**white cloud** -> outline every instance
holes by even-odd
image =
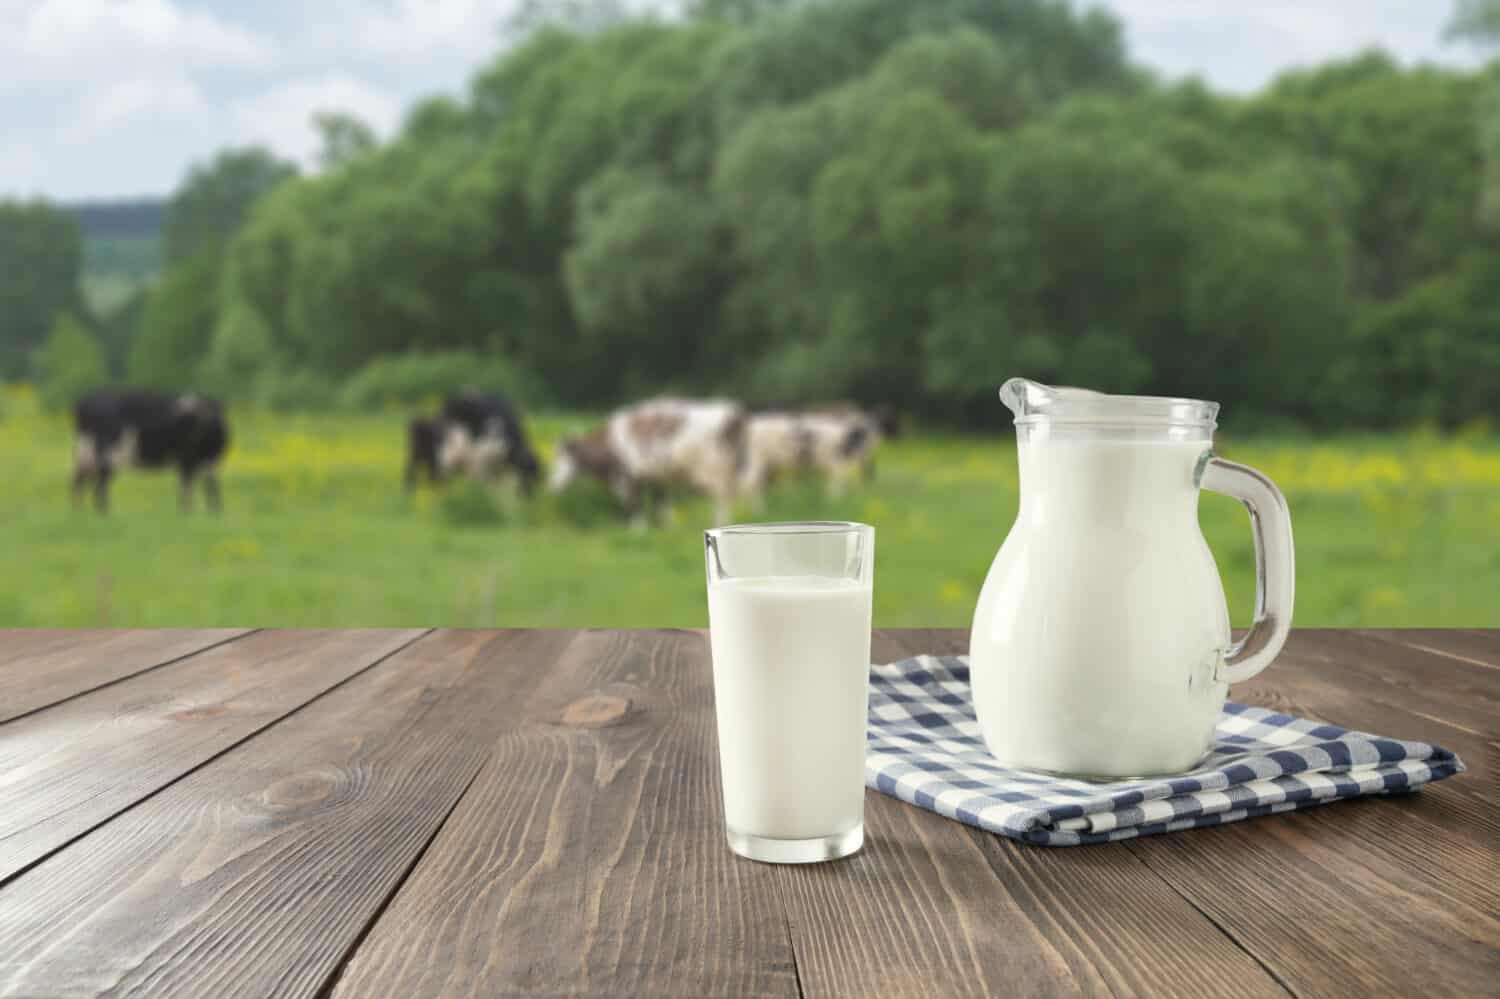
[[[522,0],[49,0],[0,0],[0,196],[40,191],[61,198],[169,192],[192,162],[205,160],[221,147],[262,141],[280,155],[311,162],[319,145],[309,117],[317,110],[348,110],[389,136],[405,105],[435,92],[457,90],[504,45],[503,30]],[[1283,69],[1349,54],[1376,43],[1407,61],[1430,59],[1473,65],[1486,51],[1439,41],[1451,7],[1446,0],[1075,0],[1075,7],[1098,3],[1123,17],[1131,58],[1172,77],[1195,73],[1224,90],[1252,91]],[[678,0],[620,0],[628,9],[667,8]]]
[[[377,6],[361,5],[351,36],[353,42],[376,54],[407,58],[438,52],[482,53],[494,50],[498,45],[501,28],[520,5],[514,0],[394,0]]]
[[[200,90],[187,76],[180,73],[168,73],[158,77],[134,77],[108,87],[87,99],[81,118],[82,124],[89,129],[105,129],[144,115],[182,115],[200,110],[204,103]]]
[[[1442,42],[1441,35],[1452,8],[1446,3],[1405,0],[1322,0],[1314,5],[1301,0],[1147,0],[1094,0],[1121,18],[1132,57],[1170,76],[1199,75],[1218,88],[1242,92],[1254,91],[1283,71],[1350,55],[1377,46],[1408,62],[1428,60],[1475,64],[1476,54]]]
[[[348,75],[330,74],[321,77],[290,82],[235,103],[230,112],[238,144],[260,142],[309,166],[313,164],[320,143],[311,121],[313,113],[321,111],[345,111],[353,114],[372,126],[378,134],[387,135],[394,129],[401,112],[400,101]]]
[[[43,0],[32,7],[13,43],[21,60],[41,67],[54,66],[85,70],[111,64],[167,60],[179,65],[264,69],[273,63],[275,52],[268,39],[243,27],[224,21],[207,11],[183,7],[169,0]]]

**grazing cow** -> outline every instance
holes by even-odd
[[[524,493],[532,493],[540,475],[541,465],[527,438],[519,416],[507,400],[498,395],[469,391],[447,397],[438,418],[415,418],[408,427],[408,459],[405,475],[406,488],[411,489],[423,474],[430,482],[439,482],[456,473],[482,479],[492,478],[508,470],[517,473]]]
[[[217,400],[197,394],[175,394],[133,390],[102,390],[88,394],[76,403],[74,413],[77,436],[72,491],[74,505],[79,504],[84,490],[92,483],[96,508],[102,513],[108,509],[108,485],[113,473],[126,468],[177,468],[180,481],[180,508],[185,511],[190,508],[193,483],[200,481],[208,507],[218,511],[221,500],[216,467],[227,447],[229,433],[222,406]]]
[[[411,420],[408,425],[408,456],[404,474],[404,485],[408,492],[418,484],[418,478],[425,477],[429,483],[436,484],[442,480],[438,459],[443,435],[443,425],[441,420],[427,417],[419,417]]]
[[[875,451],[886,434],[882,417],[846,403],[819,408],[763,410],[752,413],[747,430],[747,444],[751,457],[746,464],[746,475],[755,476],[749,487],[758,495],[779,477],[790,474],[815,474],[823,476],[832,495],[841,495],[855,475],[872,476]]]
[[[755,478],[745,476],[747,409],[733,401],[660,398],[618,410],[605,423],[586,434],[567,438],[561,443],[551,479],[552,491],[564,490],[578,475],[587,474],[605,483],[619,499],[627,515],[644,524],[646,503],[653,505],[673,486],[684,486],[708,495],[714,502],[716,523],[727,523],[738,493]]]

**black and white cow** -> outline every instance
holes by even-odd
[[[197,394],[176,394],[137,390],[100,390],[84,396],[74,406],[76,445],[72,489],[73,503],[79,503],[86,488],[93,487],[95,505],[100,512],[107,511],[109,481],[114,473],[127,468],[161,469],[176,468],[180,481],[180,507],[185,511],[190,507],[193,484],[200,481],[207,504],[216,511],[221,506],[217,467],[230,439],[222,405],[217,400]]]
[[[509,470],[517,475],[524,493],[530,495],[540,477],[541,465],[527,437],[519,415],[509,401],[498,394],[467,391],[448,396],[438,417],[413,419],[408,428],[408,456],[404,482],[409,491],[424,476],[431,482],[441,482],[456,473],[480,479],[494,478]]]

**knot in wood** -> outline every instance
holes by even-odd
[[[601,694],[590,694],[571,703],[562,711],[561,722],[566,726],[580,728],[602,728],[617,724],[628,714],[631,702],[626,698],[615,695]]]
[[[219,704],[210,704],[182,710],[172,713],[167,716],[170,720],[179,721],[193,721],[210,719],[230,712],[230,705],[221,703]]]

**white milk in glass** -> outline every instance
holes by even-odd
[[[804,839],[842,833],[862,824],[871,619],[871,588],[869,582],[814,576],[767,576],[715,580],[708,587],[711,643],[724,803],[728,829],[742,835],[781,839]]]
[[[1099,441],[1054,439],[1019,443],[1022,502],[1016,523],[996,558],[979,600],[970,652],[986,666],[973,672],[973,692],[987,746],[1006,764],[1071,774],[1154,774],[1189,769],[1201,757],[1228,690],[1215,673],[1231,634],[1221,581],[1211,553],[1198,527],[1195,470],[1210,445],[1204,441]]]

